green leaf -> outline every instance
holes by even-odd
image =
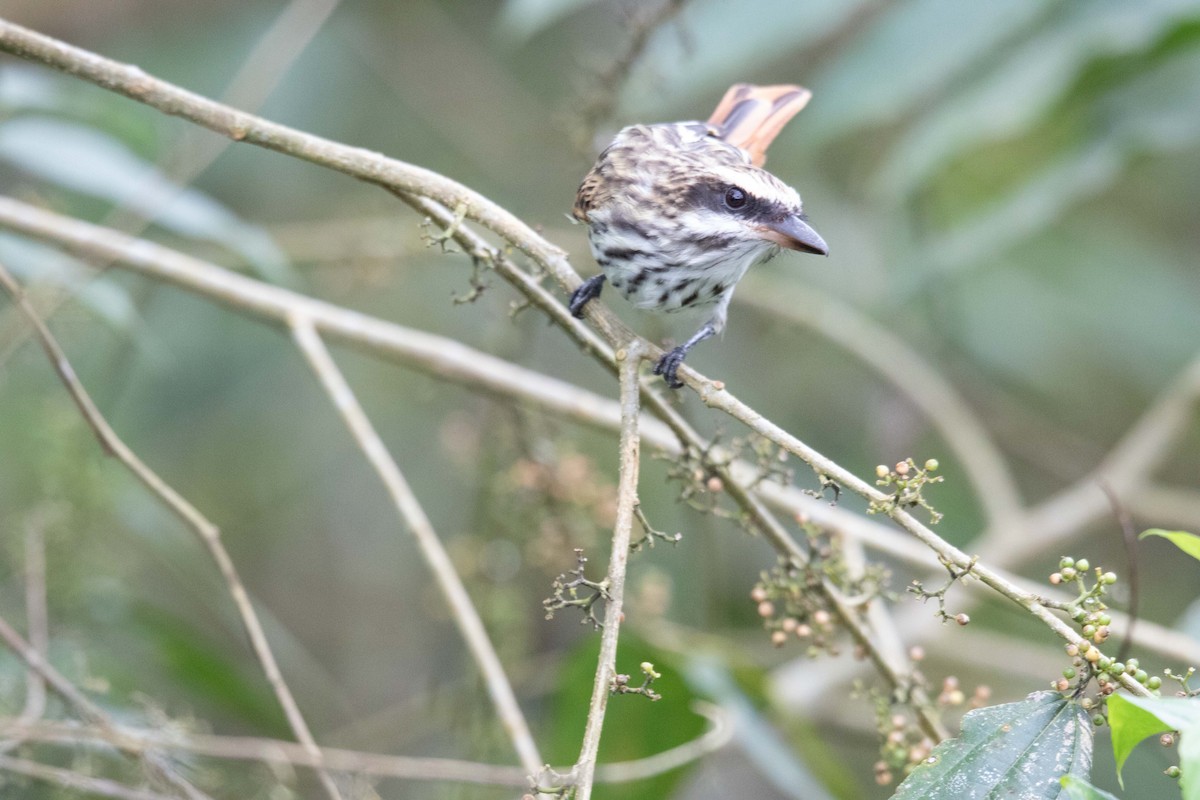
[[[1000,705],[973,711],[963,717],[961,736],[938,744],[929,759],[914,770],[893,795],[893,800],[969,800],[973,798],[1019,797],[1025,800],[1054,800],[1067,797],[1060,782],[1064,774],[1086,778],[1091,768],[1093,745],[1093,726],[1087,714],[1077,703],[1054,692],[1037,692],[1019,702]]]
[[[1186,554],[1200,561],[1200,536],[1185,531],[1168,531],[1161,529],[1151,529],[1144,531],[1138,538],[1143,539],[1153,536],[1165,538],[1170,541]]]
[[[1190,763],[1194,774],[1200,771],[1200,700],[1188,698],[1149,698],[1120,694],[1115,694],[1108,699],[1108,714],[1112,735],[1112,743],[1119,779],[1125,761],[1136,746],[1147,737],[1173,730],[1181,731],[1180,753],[1181,767],[1186,775]],[[1191,782],[1200,780],[1200,776],[1193,775],[1191,779],[1181,780],[1185,800],[1197,800],[1200,796],[1200,783],[1192,787]]]
[[[1066,800],[1120,800],[1115,795],[1095,787],[1086,780],[1077,776],[1068,774],[1063,776],[1059,782],[1066,791],[1062,796]]]

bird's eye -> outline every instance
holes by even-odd
[[[744,190],[736,186],[731,186],[726,190],[724,198],[725,205],[732,210],[739,210],[745,207],[748,201],[748,195]]]

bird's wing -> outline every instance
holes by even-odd
[[[723,140],[747,152],[756,167],[765,164],[767,148],[790,119],[807,105],[812,93],[803,87],[791,85],[756,86],[749,84],[736,84],[728,90],[708,121],[709,126]]]

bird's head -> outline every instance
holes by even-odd
[[[707,250],[773,250],[777,247],[825,255],[829,249],[820,235],[808,224],[799,193],[769,172],[751,162],[751,154],[717,136],[712,128],[702,122],[630,126],[619,133],[580,187],[574,215],[585,222],[619,220],[662,242],[678,246],[697,245]]]
[[[823,239],[808,223],[799,194],[765,169],[728,158],[726,151],[734,149],[717,139],[692,154],[690,169],[675,174],[678,212],[691,228],[708,230],[742,240],[758,240],[787,249],[827,256],[828,247]]]

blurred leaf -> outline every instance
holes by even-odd
[[[689,685],[706,695],[721,707],[729,716],[736,738],[745,754],[782,795],[800,800],[825,800],[831,796],[822,783],[781,736],[768,719],[754,709],[754,705],[734,679],[726,665],[713,658],[699,656],[689,659],[685,671]],[[838,775],[839,782],[847,782],[844,775]],[[836,759],[830,757],[830,765],[836,765]],[[806,751],[811,758],[813,753]]]
[[[1195,559],[1200,560],[1200,536],[1188,532],[1178,531],[1168,531],[1161,529],[1149,529],[1140,534],[1139,539],[1144,539],[1151,536],[1165,538],[1177,546],[1181,551]]]
[[[637,695],[618,695],[610,698],[599,752],[599,763],[643,758],[694,739],[707,727],[704,719],[690,709],[695,696],[681,676],[671,656],[623,632],[618,649],[617,672],[629,674],[636,685],[641,683],[640,662],[649,660],[663,676],[652,685],[663,697],[656,703]],[[562,668],[552,703],[556,711],[545,755],[552,763],[571,764],[578,758],[598,656],[599,634],[585,638],[570,654]],[[687,773],[688,768],[682,768],[643,781],[621,784],[597,785],[592,795],[598,799],[655,800],[670,796],[671,790]]]
[[[1037,692],[1022,701],[970,711],[962,720],[962,734],[935,747],[930,758],[914,770],[893,795],[894,800],[968,800],[972,798],[1019,797],[1025,800],[1053,799],[1064,797],[1060,780],[1064,773],[1087,778],[1092,762],[1093,726],[1086,712],[1076,703],[1054,692]]]
[[[508,45],[520,45],[557,22],[596,0],[506,0],[497,17],[495,28],[497,36]]]
[[[61,82],[57,80],[47,71],[22,64],[8,64],[0,68],[0,112],[36,110],[43,111],[62,109],[66,103],[63,95]]]
[[[1063,776],[1060,781],[1063,788],[1067,790],[1063,796],[1067,800],[1118,800],[1120,799],[1108,792],[1099,789],[1090,784],[1087,780],[1077,776],[1068,774]]]
[[[915,281],[907,291],[918,291],[930,277],[978,263],[980,253],[997,254],[1054,225],[1068,209],[1081,200],[1106,190],[1121,176],[1131,161],[1148,154],[1161,155],[1200,142],[1200,82],[1194,79],[1200,72],[1200,52],[1193,51],[1179,56],[1105,97],[1101,104],[1102,117],[1113,120],[1111,125],[1098,126],[1098,134],[1089,142],[1047,164],[1026,181],[953,230],[936,238],[912,258],[913,269],[904,272]]]
[[[636,79],[624,86],[620,115],[646,122],[662,119],[664,98],[670,98],[672,106],[695,108],[695,118],[705,119],[730,83],[748,79],[766,63],[797,52],[825,37],[846,21],[864,4],[864,0],[810,0],[801,4],[792,0],[759,0],[751,6],[718,0],[697,0],[686,5],[678,23],[684,35],[656,35],[635,72]],[[800,81],[800,76],[784,75],[778,82]]]
[[[838,52],[832,61],[809,85],[817,98],[826,100],[815,108],[806,138],[830,138],[856,127],[887,122],[914,111],[922,100],[943,88],[1029,24],[1060,3],[1037,0],[1013,0],[1009,2],[962,3],[957,0],[920,0],[891,6],[846,47]]]
[[[217,201],[196,189],[175,185],[154,166],[111,137],[92,128],[48,118],[23,117],[0,124],[0,157],[25,171],[63,187],[112,202],[174,232],[187,237],[219,243],[240,254],[266,278],[287,283],[291,274],[286,257],[263,229],[243,221]]]
[[[1195,355],[1195,340],[1190,335],[1200,310],[1200,299],[1188,262],[1157,243],[1115,230],[1110,222],[1100,219],[1061,224],[1052,235],[1040,236],[1007,259],[987,258],[970,278],[938,284],[954,302],[956,324],[947,331],[958,345],[1013,383],[1046,392],[1051,386],[1067,406],[1096,411],[1117,400],[1115,393],[1096,394],[1094,375],[1103,375],[1113,389],[1126,384],[1138,392],[1163,383]],[[1141,315],[1128,313],[1130,308],[1153,308],[1155,324],[1149,326]]]
[[[1197,800],[1200,796],[1200,700],[1192,698],[1149,698],[1115,693],[1108,700],[1109,723],[1112,730],[1112,745],[1119,778],[1125,761],[1139,743],[1150,736],[1177,729],[1181,735],[1179,747],[1180,765],[1183,772],[1181,783],[1185,800]]]
[[[1134,4],[1116,0],[1100,0],[1084,4],[1067,4],[1055,20],[1009,53],[1003,63],[920,121],[895,147],[877,183],[891,197],[904,197],[916,190],[933,172],[971,148],[1016,135],[1035,124],[1072,86],[1090,64],[1101,58],[1137,52],[1152,46],[1184,22],[1198,18],[1200,11],[1194,0],[1148,0]]]
[[[47,284],[58,286],[70,291],[77,300],[114,328],[124,330],[137,327],[141,331],[141,317],[128,294],[120,285],[95,279],[96,272],[79,261],[47,245],[0,232],[0,262],[11,269],[26,285]],[[137,336],[134,341],[149,345],[152,341],[151,337]]]

